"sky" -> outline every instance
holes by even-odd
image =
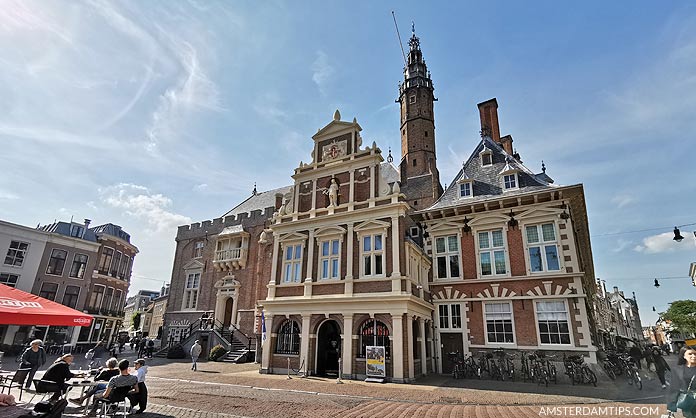
[[[696,5],[689,2],[564,2],[264,1],[2,1],[0,20],[0,219],[27,226],[88,218],[96,225],[111,222],[123,227],[141,251],[135,260],[130,294],[141,289],[159,289],[171,276],[177,226],[219,217],[251,194],[255,183],[260,191],[292,184],[291,174],[300,161],[311,161],[312,134],[331,121],[336,108],[347,122],[357,117],[365,144],[376,142],[386,155],[390,147],[400,161],[399,108],[395,102],[404,64],[390,11],[395,12],[404,45],[414,23],[436,89],[436,140],[441,181],[449,184],[480,139],[477,103],[497,97],[501,134],[510,134],[526,166],[539,172],[542,159],[557,185],[584,183],[596,276],[638,298],[643,324],[654,323],[670,301],[696,297],[688,275],[689,263],[696,260],[696,201],[694,121],[696,102]],[[673,226],[680,225],[686,239],[679,244],[671,239]]]

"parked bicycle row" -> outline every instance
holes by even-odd
[[[521,352],[519,356],[519,370],[517,370],[514,362],[518,357],[502,349],[491,351],[478,351],[478,359],[471,355],[467,356],[458,352],[449,353],[449,358],[453,365],[452,375],[455,379],[468,378],[481,379],[485,376],[491,379],[506,381],[521,380],[525,382],[534,382],[548,386],[550,382],[557,383],[557,369],[554,363],[556,356],[547,354],[543,351],[527,352]],[[565,353],[562,359],[565,373],[573,384],[592,384],[596,386],[597,378],[595,374],[584,361],[584,357],[580,355],[565,356]]]

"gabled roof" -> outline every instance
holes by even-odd
[[[280,193],[284,195],[290,191],[292,186],[285,186],[280,188],[279,188],[257,193],[248,198],[223,215],[223,217],[231,216],[235,216],[242,213],[249,213],[255,210],[264,210],[269,207],[275,207],[276,200],[275,199],[276,194]]]
[[[468,204],[503,197],[520,195],[537,191],[559,187],[547,181],[546,176],[536,175],[513,156],[507,153],[503,148],[488,137],[484,137],[478,144],[468,159],[439,199],[430,207],[423,211],[452,207],[462,204]],[[504,191],[502,185],[502,175],[511,170],[517,171],[519,189]],[[472,180],[473,196],[463,199],[459,197],[458,181],[463,179]],[[485,146],[492,154],[492,165],[482,167],[479,155]]]

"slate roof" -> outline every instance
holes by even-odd
[[[560,186],[551,184],[550,179],[545,173],[535,174],[514,157],[508,154],[503,148],[488,137],[484,137],[476,147],[469,158],[442,195],[433,205],[423,211],[440,209],[490,200],[495,198],[522,195],[531,192],[555,188]],[[502,183],[503,173],[511,169],[517,170],[518,178],[518,189],[503,191]],[[473,197],[460,199],[458,181],[463,179],[472,180],[473,192]],[[492,166],[481,166],[480,154],[484,146],[492,152]]]
[[[390,184],[397,181],[400,181],[400,173],[398,169],[390,162],[385,162],[380,163],[380,172],[385,181]]]
[[[97,226],[89,229],[96,234],[105,234],[113,236],[121,239],[129,243],[130,243],[130,235],[123,230],[120,226],[109,223]]]
[[[65,222],[54,222],[54,223],[42,226],[37,227],[38,230],[51,233],[54,233],[70,237],[71,235],[71,223]],[[97,237],[95,233],[90,228],[85,233],[82,239],[93,242],[97,242]]]
[[[257,193],[251,196],[229,211],[224,214],[223,217],[231,216],[235,216],[242,213],[249,213],[255,210],[264,210],[269,207],[275,207],[276,199],[276,194],[280,193],[284,195],[290,191],[292,186],[285,186],[280,188],[279,188]]]

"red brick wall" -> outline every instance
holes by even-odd
[[[469,322],[468,323],[470,336],[474,337],[469,340],[471,344],[481,345],[485,344],[485,338],[483,326],[483,322],[482,311],[483,307],[481,302],[475,301],[469,302],[470,310],[467,314],[469,318]]]
[[[518,345],[537,345],[536,328],[536,320],[534,314],[533,300],[517,300],[513,302],[513,308],[515,327],[515,337]]]
[[[362,202],[368,200],[370,196],[370,181],[369,181],[371,173],[369,167],[365,167],[355,171],[354,177],[355,181],[354,188],[355,197],[354,198],[354,202]]]
[[[302,296],[304,293],[304,286],[298,285],[300,286],[280,286],[276,287],[276,297],[298,296]]]
[[[312,294],[315,295],[344,294],[344,283],[335,283],[337,284],[320,285],[316,285],[312,287]]]
[[[384,292],[391,292],[391,282],[388,278],[383,281],[379,281],[361,282],[358,280],[354,282],[353,289],[353,293],[361,293]]]
[[[519,228],[510,228],[507,232],[508,248],[511,267],[510,267],[512,276],[524,276],[527,274],[526,269],[524,247],[521,232]]]
[[[477,278],[477,263],[474,238],[472,233],[462,235],[461,243],[462,253],[462,262],[464,279],[473,279]]]

